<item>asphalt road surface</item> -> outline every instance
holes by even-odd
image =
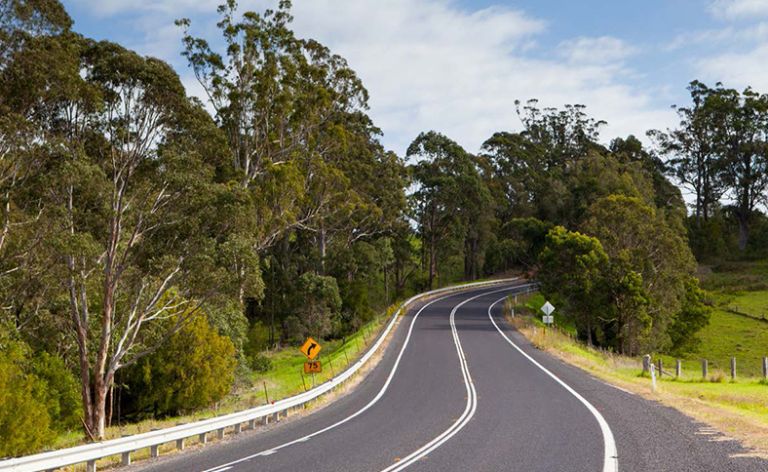
[[[411,310],[401,320],[380,362],[352,392],[311,414],[292,419],[203,448],[134,465],[133,470],[201,472],[282,471],[443,471],[641,472],[690,472],[768,471],[768,462],[747,455],[738,443],[719,436],[676,411],[608,385],[531,347],[529,343],[502,321],[500,299],[523,288],[512,286],[477,289],[440,298]]]

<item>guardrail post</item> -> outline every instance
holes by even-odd
[[[266,415],[262,417],[262,424],[265,426],[269,424],[269,415]]]
[[[95,460],[91,460],[87,462],[86,467],[86,471],[89,472],[96,472],[96,462]]]
[[[121,465],[123,466],[127,466],[131,465],[131,452],[130,451],[122,453],[121,458]]]
[[[736,359],[735,357],[731,357],[730,364],[731,375],[731,379],[734,380],[736,379]]]
[[[152,458],[157,458],[159,455],[159,445],[154,445],[150,447],[150,454]]]
[[[702,359],[702,365],[701,363],[702,369],[702,378],[706,380],[708,376],[708,362],[706,359]]]
[[[249,429],[253,430],[256,429],[257,420],[255,419],[251,419],[249,422]]]
[[[762,368],[763,378],[768,381],[768,357],[763,357],[762,362]]]
[[[199,443],[202,444],[206,444],[207,442],[207,433],[201,433],[199,436]]]
[[[217,438],[220,440],[224,439],[224,435],[225,431],[224,428],[221,428],[217,430]]]
[[[280,419],[279,416],[279,412],[275,412],[273,415],[273,422],[278,423]]]
[[[176,449],[180,451],[185,449],[185,440],[183,437],[182,439],[178,439],[176,442]]]
[[[681,377],[682,371],[682,363],[680,359],[677,359],[676,362],[676,377],[679,378]]]
[[[237,434],[241,433],[242,431],[242,423],[239,423],[234,426],[234,433]]]

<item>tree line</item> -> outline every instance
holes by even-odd
[[[680,109],[680,128],[650,133],[657,144],[650,150],[633,136],[600,145],[603,122],[590,117],[582,105],[542,109],[535,100],[517,104],[522,130],[493,133],[476,154],[434,130],[419,134],[402,157],[386,149],[368,111],[368,91],[347,62],[319,42],[298,37],[291,29],[291,4],[285,0],[266,12],[239,12],[233,0],[219,6],[218,47],[195,35],[196,25],[184,18],[176,22],[183,32],[183,56],[204,90],[206,102],[187,95],[176,72],[163,61],[78,34],[59,0],[2,0],[0,11],[0,388],[0,426],[0,455],[22,454],[50,445],[61,431],[82,429],[92,441],[103,438],[110,423],[177,414],[212,405],[271,365],[267,351],[301,342],[306,335],[343,340],[392,302],[409,294],[458,281],[522,270],[538,278],[583,340],[629,354],[690,349],[709,314],[694,274],[696,256],[712,255],[700,240],[729,245],[745,221],[744,241],[760,239],[758,208],[766,188],[757,185],[763,128],[759,95],[691,84],[694,106]],[[691,216],[673,179],[702,188]],[[733,196],[736,207],[720,204]]]

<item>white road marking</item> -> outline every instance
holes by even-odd
[[[603,436],[604,444],[604,461],[603,472],[618,472],[619,470],[617,450],[613,434],[607,422],[599,411],[581,395],[559,378],[547,369],[525,352],[506,335],[500,328],[494,319],[492,314],[492,310],[494,306],[506,298],[506,296],[490,305],[488,309],[488,315],[495,328],[507,342],[527,359],[553,379],[575,397],[590,411],[597,421],[600,427]]]
[[[414,316],[408,330],[405,340],[388,377],[383,386],[376,396],[367,404],[361,409],[349,416],[329,426],[302,437],[280,445],[268,450],[255,453],[213,468],[207,469],[202,472],[217,472],[223,467],[231,466],[248,461],[257,457],[270,455],[275,453],[279,450],[305,441],[344,424],[358,416],[370,408],[381,399],[387,390],[396,372],[412,334],[415,323],[421,313],[429,306],[437,302],[457,295],[456,293],[444,296],[431,301],[422,306]],[[479,296],[498,292],[502,290],[496,290],[494,291],[485,292]],[[508,290],[512,288],[508,287],[503,290]]]
[[[483,296],[503,291],[508,291],[516,289],[518,287],[506,287],[503,289],[496,290],[483,293],[465,300],[454,307],[450,315],[450,324],[460,362],[462,373],[467,391],[467,404],[461,417],[446,430],[428,443],[396,463],[382,470],[382,472],[394,472],[402,470],[420,459],[424,458],[428,454],[438,448],[461,430],[471,419],[474,415],[477,407],[477,395],[469,370],[466,357],[461,344],[455,324],[455,314],[460,307],[467,303]]]

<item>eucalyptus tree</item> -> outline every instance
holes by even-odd
[[[62,39],[57,71],[46,74],[58,83],[55,99],[38,100],[33,113],[46,131],[45,162],[30,188],[30,197],[40,202],[46,229],[47,269],[60,284],[64,309],[54,312],[68,315],[68,328],[77,350],[85,428],[92,438],[104,438],[108,398],[116,372],[155,350],[159,344],[194,318],[202,304],[212,296],[224,273],[216,266],[218,230],[213,198],[212,169],[192,147],[178,137],[193,115],[196,104],[187,99],[179,78],[168,65],[156,59],[145,58],[109,42],[95,42],[72,35]]]
[[[423,248],[423,265],[428,271],[428,287],[432,288],[438,275],[439,262],[453,251],[464,254],[464,277],[475,278],[480,271],[478,259],[484,251],[483,244],[487,241],[489,229],[488,222],[494,213],[490,193],[479,172],[475,158],[452,140],[434,131],[419,134],[406,151],[409,157],[418,159],[411,167],[412,177],[416,187],[411,197],[414,216]]]
[[[668,158],[666,163],[671,174],[684,186],[692,191],[695,196],[694,214],[697,224],[708,220],[726,189],[724,185],[723,174],[724,169],[723,162],[720,158],[715,140],[718,124],[715,120],[716,116],[712,107],[708,105],[708,98],[713,91],[700,81],[692,81],[688,87],[692,102],[690,107],[675,107],[680,120],[677,128],[664,132],[657,130],[648,131],[648,135],[655,140],[661,154]]]
[[[722,167],[723,182],[729,198],[734,202],[732,208],[739,227],[738,245],[740,250],[744,251],[748,245],[750,228],[755,210],[766,201],[766,191],[768,191],[768,95],[762,95],[748,88],[742,92],[732,89],[728,89],[719,84],[707,96],[707,105],[715,123],[714,136],[714,145]]]
[[[215,52],[205,40],[193,37],[189,31],[190,21],[185,19],[176,22],[184,28],[184,54],[214,109],[216,121],[226,134],[231,156],[231,164],[242,186],[253,190],[254,198],[254,213],[259,231],[253,242],[255,251],[262,252],[291,229],[309,227],[322,232],[319,219],[343,206],[343,183],[331,162],[341,154],[348,128],[345,121],[356,118],[367,106],[368,95],[360,80],[343,59],[316,41],[298,39],[290,29],[290,2],[282,0],[277,10],[268,10],[262,14],[246,11],[239,20],[235,0],[230,0],[218,8],[221,18],[219,25],[226,47],[225,55]]]

